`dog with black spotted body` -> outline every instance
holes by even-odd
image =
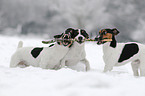
[[[103,44],[103,59],[105,63],[104,72],[111,71],[113,68],[113,66],[120,66],[125,64],[131,62],[132,68],[134,75],[135,76],[145,76],[145,45],[138,43],[134,42],[122,43],[117,43],[116,39],[115,38],[119,33],[119,31],[115,28],[113,29],[103,29],[99,31],[99,36],[95,38],[99,41],[98,42],[97,44],[99,45]],[[140,75],[138,71],[140,70]]]
[[[72,36],[75,40],[75,41],[72,46],[69,50],[67,54],[65,56],[61,61],[61,67],[65,67],[65,66],[72,69],[77,70],[72,67],[76,66],[78,63],[79,65],[79,62],[83,63],[85,66],[85,71],[89,71],[90,70],[90,66],[89,62],[86,57],[85,44],[85,39],[88,39],[89,37],[88,33],[83,29],[75,29],[75,31],[73,31],[73,36]]]
[[[60,62],[62,58],[66,55],[70,48],[73,43],[73,42],[66,39],[70,39],[72,38],[71,36],[72,34],[71,33],[75,30],[71,28],[68,28],[65,32],[60,35],[57,35],[53,37],[56,38],[65,39],[62,41],[57,41],[56,43],[52,44],[48,47],[21,47],[23,46],[23,42],[21,41],[19,42],[18,47],[15,53],[12,55],[10,65],[11,68],[18,67],[22,67],[22,68],[30,66],[39,67],[40,67],[44,69],[56,69],[57,71],[57,67],[56,66],[60,65]]]

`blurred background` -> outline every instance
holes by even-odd
[[[76,28],[82,28],[86,30],[89,34],[90,38],[94,38],[98,33],[99,30],[103,28],[115,28],[115,27],[121,32],[118,36],[118,41],[122,42],[131,41],[135,41],[145,43],[145,35],[144,37],[145,31],[145,0],[0,0],[0,34],[13,36],[28,35],[40,36],[45,38],[46,37],[53,38],[53,35],[62,33],[65,29],[69,27]]]

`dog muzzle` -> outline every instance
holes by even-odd
[[[80,44],[84,43],[85,41],[85,39],[84,38],[80,36],[81,37],[79,37],[74,40]]]
[[[102,38],[101,36],[97,36],[99,37],[94,39],[98,41],[97,44],[99,45],[103,44],[107,42],[111,42],[113,40],[109,38]]]

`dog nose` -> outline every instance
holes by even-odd
[[[83,38],[84,37],[78,37],[78,39],[80,42]]]
[[[69,39],[69,36],[67,35],[63,38],[65,39]]]

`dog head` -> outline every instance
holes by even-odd
[[[60,46],[61,44],[65,46],[69,46],[70,47],[73,43],[74,42],[69,39],[73,39],[73,35],[75,32],[76,31],[72,28],[69,28],[65,30],[65,32],[60,35],[55,35],[54,38],[57,39],[63,39],[60,41],[58,40],[57,42]]]
[[[97,43],[98,45],[103,44],[107,42],[113,41],[112,40],[112,38],[120,33],[119,32],[116,28],[113,29],[103,29],[99,31],[99,36],[95,38],[98,42]]]
[[[90,38],[89,37],[89,36],[85,30],[81,29],[76,29],[75,32],[74,32],[72,37],[80,44],[82,44],[85,40],[86,39]]]

